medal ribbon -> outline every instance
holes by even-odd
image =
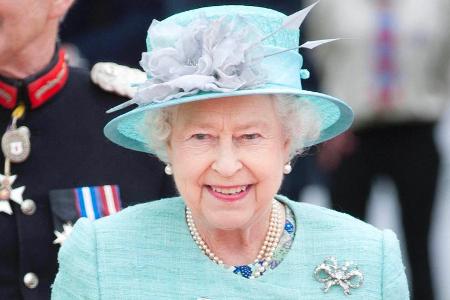
[[[80,217],[85,217],[91,220],[94,220],[106,216],[111,215],[121,210],[120,192],[117,185],[103,185],[105,186],[82,187],[74,189],[73,192],[75,196],[75,206]]]

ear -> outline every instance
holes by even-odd
[[[64,18],[64,17],[72,5],[75,1],[76,0],[51,0],[51,9],[50,7],[49,17],[53,19],[60,19]]]
[[[178,106],[174,106],[176,107],[171,107],[168,112],[170,121],[169,122],[171,126],[171,131],[169,136],[166,142],[166,146],[167,156],[169,161],[172,161],[173,155],[173,147],[172,142],[173,126],[174,120],[177,118],[178,114]]]
[[[284,161],[288,162],[291,158],[290,156],[291,144],[292,142],[290,138],[286,137],[283,147]]]
[[[167,154],[168,162],[172,161],[173,153],[172,145],[170,139],[170,137],[167,142],[166,152]]]

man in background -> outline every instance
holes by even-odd
[[[449,49],[450,43],[449,24],[450,3],[446,0],[436,0],[425,3],[417,0],[404,1],[384,0],[349,0],[345,1],[328,1],[326,5],[319,5],[310,15],[310,34],[316,37],[345,37],[350,39],[338,42],[331,47],[318,48],[315,53],[316,65],[322,72],[322,86],[324,92],[332,93],[348,102],[355,112],[355,120],[352,131],[324,144],[319,155],[320,163],[330,171],[330,194],[334,209],[340,210],[362,219],[366,217],[367,204],[373,181],[379,176],[387,176],[395,185],[401,210],[401,215],[410,261],[413,299],[434,299],[429,258],[429,234],[441,158],[434,139],[434,130],[450,100],[448,91],[450,63]]]
[[[111,214],[131,203],[154,200],[175,194],[172,182],[164,177],[163,166],[155,159],[144,154],[127,156],[127,152],[109,142],[103,137],[102,128],[111,117],[104,112],[124,100],[110,95],[91,83],[88,71],[68,67],[63,49],[58,46],[57,40],[59,24],[75,0],[0,0],[0,128],[2,136],[2,153],[0,157],[0,299],[50,299],[50,290],[57,268],[57,253],[60,245],[69,234],[71,227],[78,217],[85,216],[94,219]]]

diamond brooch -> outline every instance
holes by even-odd
[[[339,286],[342,288],[345,295],[351,295],[350,289],[355,289],[360,287],[363,283],[364,277],[362,272],[361,272],[356,264],[350,261],[345,261],[343,265],[339,266],[336,257],[328,257],[320,264],[315,268],[314,274],[314,278],[318,281],[325,284],[322,289],[326,293],[333,286]]]

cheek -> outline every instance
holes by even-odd
[[[285,162],[285,154],[284,149],[281,145],[281,140],[279,143],[278,139],[269,142],[258,147],[254,147],[246,149],[242,152],[243,160],[246,165],[250,170],[256,174],[264,175],[270,177],[277,174],[279,170],[281,172],[283,166]]]
[[[180,185],[179,188],[184,187],[189,183],[193,185],[196,181],[197,182],[202,173],[202,164],[201,160],[194,160],[182,155],[176,155],[176,153],[171,161],[174,174],[174,178],[176,183]]]
[[[273,160],[267,158],[265,159],[260,159],[254,163],[250,170],[256,178],[258,183],[257,188],[259,190],[263,190],[268,193],[276,193],[276,192],[281,184],[282,178],[283,177],[282,172],[282,167],[281,162]]]
[[[25,46],[31,42],[45,31],[45,20],[39,16],[35,16],[24,12],[29,11],[21,8],[19,12],[15,11],[10,12],[9,15],[4,15],[0,21],[0,38],[5,47],[7,46],[13,51]]]
[[[172,150],[169,150],[169,159],[173,167],[175,172],[181,177],[191,178],[191,180],[196,178],[208,168],[210,164],[209,151],[205,148],[195,148],[178,143],[174,142]]]
[[[199,199],[202,191],[202,185],[203,179],[210,165],[210,162],[207,153],[199,154],[194,153],[188,149],[178,145],[175,145],[174,149],[170,154],[170,160],[174,173],[174,179],[177,187],[181,195],[188,201],[192,199]]]
[[[265,197],[264,195],[270,196],[276,193],[280,187],[283,176],[282,171],[284,163],[283,153],[281,153],[279,147],[272,147],[261,151],[253,151],[247,154],[245,159],[243,159],[245,166],[255,179],[257,183],[256,188],[257,198]]]

